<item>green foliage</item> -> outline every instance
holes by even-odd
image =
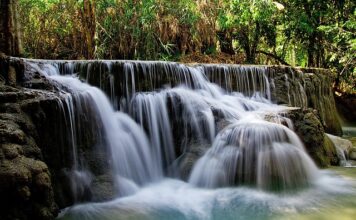
[[[243,0],[234,0],[230,1],[226,1],[222,8],[219,11],[218,22],[221,29],[230,31],[233,37],[233,40],[237,40],[245,53],[247,62],[255,63],[258,47],[264,43],[273,49],[276,45],[276,35],[277,37],[276,28],[277,20],[279,11],[275,3],[275,2],[267,0],[257,0],[253,1]]]
[[[356,10],[354,13],[350,16],[348,20],[328,25],[321,25],[318,29],[324,33],[326,40],[324,44],[328,48],[326,56],[327,62],[328,67],[333,69],[339,73],[340,86],[342,90],[351,90],[351,92],[356,92],[356,51],[356,15],[355,17]]]
[[[23,28],[23,40],[27,56],[37,58],[70,59],[81,59],[89,57],[88,48],[93,47],[94,58],[109,59],[152,59],[175,60],[184,55],[198,53],[213,54],[219,51],[244,57],[247,63],[288,63],[292,65],[324,67],[333,69],[339,73],[339,79],[355,89],[355,53],[356,47],[355,32],[355,2],[351,0],[282,0],[276,1],[266,0],[148,0],[19,0],[19,15]],[[93,11],[84,9],[87,4]]]

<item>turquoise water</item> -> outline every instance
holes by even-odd
[[[296,192],[282,193],[272,193],[244,187],[213,189],[207,189],[195,188],[184,182],[171,179],[167,179],[163,181],[144,188],[135,194],[130,196],[103,203],[96,203],[82,204],[74,206],[62,211],[59,219],[101,219],[105,220],[124,219],[163,219],[171,219],[175,220],[188,219],[264,219],[355,219],[356,213],[356,168],[350,168],[334,167],[327,170],[323,170],[314,185]]]

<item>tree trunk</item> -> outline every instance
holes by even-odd
[[[85,54],[87,59],[93,59],[94,57],[96,47],[95,44],[96,25],[95,10],[95,2],[91,0],[84,0],[83,3],[83,8],[82,19],[86,44],[86,52]]]
[[[257,22],[253,35],[248,35],[251,30],[249,26],[245,26],[238,30],[235,36],[234,36],[238,41],[242,48],[245,54],[246,58],[245,57],[245,62],[249,64],[255,64],[256,62],[256,58],[258,45],[260,40],[260,26]]]
[[[226,53],[232,55],[236,54],[233,48],[232,41],[232,34],[227,30],[223,30],[225,31],[219,31],[217,34],[220,44],[220,46],[221,52]]]
[[[254,33],[253,37],[252,44],[250,47],[250,54],[248,58],[247,56],[247,63],[254,64],[256,63],[256,58],[258,45],[260,40],[260,26],[259,22],[256,22]]]
[[[0,51],[8,55],[13,56],[20,56],[22,53],[21,41],[20,36],[20,30],[18,21],[17,6],[17,0],[1,0],[0,3]]]
[[[308,57],[308,66],[311,67],[321,67],[323,63],[324,57],[323,53],[321,36],[316,32],[309,37],[308,50],[307,49]]]

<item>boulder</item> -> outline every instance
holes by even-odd
[[[179,172],[180,178],[186,181],[188,180],[192,170],[199,158],[201,158],[210,146],[209,144],[195,143],[190,143],[188,148],[186,152],[181,155],[175,162],[175,164],[177,164]]]
[[[296,68],[276,66],[268,67],[268,76],[271,80],[273,85],[271,89],[272,100],[279,104],[286,104],[290,106],[299,107],[303,109],[309,108],[316,109],[319,115],[319,119],[326,132],[338,135],[342,134],[341,125],[339,121],[332,89],[333,74],[330,70],[315,68]]]
[[[10,157],[11,160],[1,159],[0,174],[0,194],[2,195],[0,199],[0,215],[1,219],[52,219],[57,215],[58,209],[54,201],[52,186],[49,172],[47,167],[43,162],[26,157],[18,154],[16,158]],[[6,149],[11,149],[10,146],[14,149],[20,148],[18,146],[10,145],[6,145]],[[45,212],[38,212],[39,208],[41,210],[48,210]]]
[[[332,165],[339,165],[339,160],[337,151],[333,143],[330,139],[324,132],[324,128],[320,121],[319,117],[316,110],[311,109],[299,110],[295,109],[287,113],[287,117],[291,119],[294,125],[295,131],[305,145],[306,150],[311,157],[318,166],[323,168]]]
[[[327,135],[333,143],[335,145],[336,149],[341,149],[339,150],[343,152],[347,159],[349,156],[349,152],[353,146],[352,142],[349,140],[336,136],[329,134],[327,134]]]
[[[348,153],[349,159],[354,160],[356,160],[356,147],[353,147],[349,149]]]
[[[58,212],[58,208],[54,200],[53,187],[50,173],[48,167],[43,161],[42,153],[40,148],[35,141],[38,137],[37,132],[33,123],[27,115],[21,110],[20,106],[22,102],[30,102],[39,98],[38,93],[34,91],[30,91],[23,88],[16,88],[5,85],[0,85],[1,96],[0,109],[0,211],[0,219],[54,219]]]
[[[114,197],[117,193],[115,189],[114,184],[113,177],[109,174],[102,174],[104,175],[96,176],[94,179],[91,185],[92,202],[93,201],[98,202],[107,201],[113,199],[114,199]]]

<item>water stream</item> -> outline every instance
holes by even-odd
[[[74,194],[83,194],[83,188],[90,188],[92,171],[82,163],[78,155],[77,133],[84,129],[91,129],[99,135],[100,146],[107,150],[110,169],[114,179],[116,199],[100,203],[77,204],[62,211],[58,219],[278,219],[306,217],[310,214],[340,205],[339,200],[347,207],[356,205],[355,194],[353,181],[343,179],[332,172],[319,170],[306,152],[302,143],[292,129],[291,122],[282,115],[289,108],[273,104],[271,98],[270,83],[263,67],[246,67],[235,70],[241,72],[238,78],[232,78],[225,75],[223,79],[215,77],[209,68],[200,66],[192,67],[176,64],[174,71],[171,64],[163,64],[162,81],[167,82],[167,77],[173,82],[161,85],[151,78],[159,73],[156,64],[148,62],[138,65],[132,62],[124,64],[125,81],[121,82],[121,94],[117,95],[118,88],[115,88],[115,75],[110,75],[108,96],[100,89],[89,84],[92,73],[88,72],[85,78],[78,79],[78,68],[83,72],[83,63],[76,64],[71,62],[59,63],[49,61],[39,64],[28,60],[28,64],[61,88],[64,97],[63,112],[69,112],[67,119],[71,137],[73,164],[72,169],[68,174],[73,181],[72,190]],[[149,79],[145,90],[137,82],[136,68],[140,68],[145,77],[142,81]],[[78,121],[83,115],[89,117],[89,121],[100,128],[80,127]],[[192,166],[187,168],[183,161],[191,160],[189,156],[200,151]],[[115,67],[110,62],[103,62],[104,68],[111,73]],[[99,85],[105,91],[104,81],[99,73]],[[188,169],[188,174],[184,179],[181,167]],[[239,88],[233,90],[233,85]]]

